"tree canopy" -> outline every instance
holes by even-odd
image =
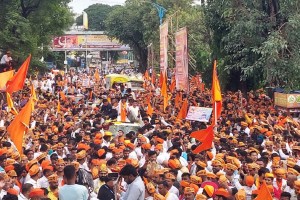
[[[105,24],[105,20],[106,20],[108,15],[117,7],[120,7],[118,6],[112,6],[104,4],[95,4],[88,7],[88,8],[84,10],[87,13],[89,21],[89,30],[98,31],[105,31],[106,29]],[[83,25],[83,19],[82,15],[81,15],[76,18],[76,22],[79,26]]]
[[[72,14],[68,6],[69,0],[50,0],[52,1],[44,0],[2,0],[0,3],[0,19],[1,23],[0,36],[0,47],[2,51],[11,50],[13,53],[13,58],[20,63],[31,53],[32,55],[32,63],[36,66],[43,66],[39,60],[47,55],[48,52],[46,47],[50,44],[53,36],[62,34],[65,29],[69,28],[73,21]]]
[[[179,1],[165,0],[147,1],[127,0],[124,6],[121,6],[111,12],[105,21],[106,31],[112,37],[116,37],[121,41],[130,45],[133,49],[143,69],[145,69],[147,57],[147,47],[151,42],[155,47],[156,60],[159,61],[159,21],[156,8],[151,5],[152,2],[160,4],[167,9],[167,15],[165,19],[175,15],[178,23],[176,26],[182,27],[187,26],[189,33],[189,47],[190,53],[195,58],[198,70],[202,72],[204,79],[210,76],[212,59],[218,59],[218,69],[221,79],[223,89],[237,90],[238,89],[248,90],[267,86],[284,87],[288,89],[299,89],[300,85],[298,75],[300,59],[299,47],[300,43],[298,39],[300,34],[300,1],[296,0],[261,0],[257,1],[245,0],[246,1],[236,0],[223,1],[217,0],[210,0],[206,6],[198,6],[192,5],[192,1],[188,0]]]
[[[152,43],[154,47],[157,63],[158,65],[159,57],[159,19],[156,8],[150,2],[133,0],[127,0],[124,6],[121,6],[111,12],[105,22],[106,26],[106,31],[109,36],[117,38],[122,42],[131,46],[140,64],[141,71],[145,71],[147,64],[147,46]],[[188,0],[178,1],[162,0],[154,2],[168,9],[168,14],[169,16],[176,12],[177,13],[176,20],[174,17],[174,23],[178,20],[178,27],[188,26],[189,30],[192,39],[189,41],[191,48],[198,59],[199,63],[203,63],[207,64],[207,58],[209,50],[203,40],[204,39],[203,35],[199,35],[199,31],[202,33],[206,32],[203,21],[202,10],[191,5],[192,1]],[[174,67],[171,62],[170,66]]]
[[[297,0],[273,0],[269,1],[265,0],[255,1],[248,0],[244,1],[237,0],[225,1],[211,0],[205,10],[205,14],[206,24],[212,32],[212,40],[211,47],[215,56],[222,61],[220,67],[222,72],[227,74],[226,78],[228,81],[227,88],[232,89],[250,89],[265,86],[270,86],[292,88],[299,88],[299,77],[297,73],[299,70],[299,48],[300,42],[295,38],[299,37],[300,26],[299,21],[300,20],[299,9],[300,2]]]

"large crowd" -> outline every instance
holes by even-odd
[[[23,152],[18,152],[6,129],[15,116],[13,112],[9,111],[5,102],[1,101],[0,142],[0,199],[65,200],[153,200],[204,200],[208,199],[221,200],[249,200],[254,199],[261,200],[264,193],[267,200],[271,194],[272,199],[289,200],[300,199],[300,146],[299,142],[300,126],[296,119],[289,116],[275,107],[271,98],[267,96],[263,90],[251,91],[246,94],[227,92],[222,95],[222,113],[214,128],[214,137],[212,148],[197,154],[192,153],[200,144],[196,139],[189,137],[192,132],[206,128],[210,123],[191,121],[177,117],[184,101],[187,99],[189,106],[212,107],[211,91],[200,87],[201,80],[191,81],[190,91],[169,91],[168,107],[164,110],[164,100],[160,93],[160,84],[145,80],[144,90],[134,91],[125,84],[113,85],[109,90],[105,85],[105,78],[91,70],[90,73],[80,73],[73,71],[61,75],[52,73],[39,77],[31,77],[22,91],[13,94],[15,108],[20,111],[30,97],[30,84],[35,88],[37,98],[28,129],[23,139]],[[110,131],[112,126],[122,122],[139,124],[138,129],[126,132],[124,130]],[[153,109],[150,113],[149,104]],[[88,79],[88,84],[82,81]]]

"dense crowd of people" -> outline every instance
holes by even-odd
[[[30,124],[23,140],[23,152],[18,152],[6,131],[7,127],[14,118],[14,113],[9,111],[5,102],[1,101],[0,141],[0,199],[85,200],[89,199],[110,200],[203,200],[209,199],[220,200],[241,200],[262,199],[261,195],[271,195],[272,199],[289,200],[300,199],[300,146],[299,142],[300,128],[298,121],[275,107],[272,99],[265,94],[263,90],[253,91],[243,95],[239,92],[227,92],[223,94],[222,113],[214,128],[214,139],[211,149],[196,154],[192,153],[200,143],[189,135],[193,132],[206,128],[210,123],[191,121],[177,117],[184,101],[187,100],[189,105],[203,107],[212,107],[210,90],[200,87],[201,80],[191,81],[189,91],[169,91],[168,107],[164,110],[164,100],[161,96],[159,83],[153,84],[147,78],[144,90],[133,91],[123,83],[106,90],[104,77],[97,77],[94,72],[89,74],[72,71],[64,75],[51,74],[29,80],[23,91],[13,94],[15,108],[20,111],[30,97],[30,83],[34,86],[38,99],[31,117]],[[124,127],[131,122],[139,125],[138,130],[126,132],[119,130],[115,132],[110,131],[112,126],[123,123]],[[149,110],[150,104],[153,110]]]

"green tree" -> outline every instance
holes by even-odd
[[[206,8],[205,17],[206,23],[212,32],[211,38],[212,42],[210,44],[213,51],[213,55],[222,61],[220,67],[228,82],[226,89],[240,89],[247,90],[253,88],[258,88],[264,86],[277,86],[295,88],[295,86],[299,87],[299,79],[296,72],[300,70],[296,63],[300,61],[298,51],[299,43],[296,39],[299,35],[299,6],[300,2],[296,0],[286,0],[280,1],[276,0],[266,1],[268,0],[254,1],[249,0],[243,1],[237,0],[225,1],[211,0]]]
[[[105,21],[110,12],[118,6],[111,6],[104,4],[95,4],[88,7],[88,8],[84,10],[87,13],[89,21],[89,29],[95,31],[104,31],[106,30],[105,25]],[[82,26],[83,24],[83,16],[81,15],[76,18],[76,23],[78,26]]]
[[[73,20],[68,4],[71,0],[53,0],[49,1],[45,0],[2,0],[0,3],[0,18],[1,22],[0,39],[0,47],[3,51],[8,50],[12,50],[14,60],[18,61],[19,64],[23,62],[26,57],[31,53],[33,55],[32,59],[32,63],[36,66],[42,67],[44,65],[39,61],[43,55],[43,51],[47,51],[46,47],[50,44],[52,37],[60,34],[72,24]],[[44,46],[44,50],[42,51],[42,46]]]
[[[152,38],[151,34],[154,31],[148,32],[150,29],[157,30],[158,28],[158,18],[154,13],[150,12],[152,8],[150,4],[139,4],[134,1],[127,1],[125,5],[118,7],[112,11],[106,21],[107,34],[111,37],[114,37],[120,40],[122,43],[130,45],[133,50],[140,65],[142,73],[146,69],[147,65],[147,47],[149,43],[149,38]],[[144,18],[148,18],[147,24],[144,24]],[[145,15],[146,12],[148,15]]]
[[[152,2],[161,5],[167,9],[167,14],[165,19],[176,13],[173,18],[173,26],[169,28],[171,36],[178,29],[185,26],[188,28],[190,37],[189,39],[190,51],[195,57],[197,62],[198,70],[203,68],[207,65],[210,54],[209,46],[205,40],[205,34],[208,34],[208,30],[205,26],[203,12],[203,8],[192,6],[192,0],[173,1],[169,0],[145,1],[128,0],[124,7],[120,7],[111,13],[106,21],[107,33],[112,37],[118,38],[122,42],[130,45],[138,59],[142,71],[146,70],[147,60],[147,47],[151,42],[154,47],[156,58],[156,64],[159,65],[159,19],[157,13],[157,9],[151,4]],[[174,55],[174,46],[171,45],[169,53]],[[174,67],[174,63],[171,58],[170,67]],[[171,44],[175,43],[174,37],[172,39]]]

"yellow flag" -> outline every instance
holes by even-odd
[[[9,93],[6,93],[7,97],[7,104],[9,112],[11,112],[15,115],[19,114],[18,113],[14,106],[14,104]]]
[[[0,73],[0,89],[1,91],[5,91],[6,89],[6,84],[8,81],[9,80],[13,77],[14,74],[14,70],[10,70],[12,71],[8,71],[6,72]]]
[[[36,94],[33,84],[31,84],[31,96],[35,102],[36,101],[38,100]]]
[[[94,76],[94,77],[96,81],[100,81],[100,76],[98,70],[96,69]]]
[[[35,90],[33,85],[32,83],[30,87],[31,91],[31,97],[33,101],[32,102],[32,110],[34,110],[35,102],[37,102],[38,101]]]

